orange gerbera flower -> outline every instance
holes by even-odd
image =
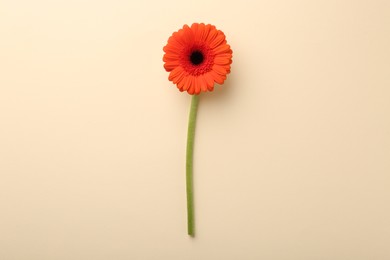
[[[176,84],[180,91],[186,91],[191,95],[214,90],[214,83],[223,84],[227,74],[230,73],[230,68],[232,61],[232,51],[230,47],[227,43],[223,32],[217,29],[213,25],[201,23],[195,23],[190,26],[186,25],[178,31],[173,33],[169,39],[167,45],[162,49],[166,52],[163,57],[164,67],[170,73],[169,80]]]

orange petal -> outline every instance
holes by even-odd
[[[192,31],[189,27],[188,25],[184,25],[183,30],[183,32],[182,37],[184,41],[187,44],[185,45],[193,43],[194,39]]]
[[[192,95],[193,94],[195,93],[195,83],[193,79],[193,76],[189,76],[189,90],[188,88],[187,92]]]
[[[232,71],[230,69],[232,68],[229,66],[225,69],[227,69],[227,74],[228,74]]]
[[[214,54],[217,54],[215,55],[222,53],[229,52],[230,48],[230,45],[226,44],[221,44],[223,45],[220,45],[213,49]]]
[[[223,84],[224,80],[225,80],[226,76],[223,76],[218,74],[213,70],[209,72],[213,78],[215,82],[219,84]]]
[[[199,80],[201,83],[200,85],[201,91],[206,92],[207,92],[207,86],[208,84],[205,77],[206,77],[204,73],[203,75],[201,75],[199,76]]]
[[[207,25],[209,28],[209,34],[207,38],[206,42],[210,43],[218,36],[218,32],[215,26],[211,25]]]
[[[191,29],[193,33],[194,37],[194,41],[198,41],[199,40],[198,37],[198,28],[199,24],[198,23],[194,23],[191,25]]]
[[[178,81],[177,86],[178,87],[180,91],[184,91],[185,76],[183,72],[183,77]]]
[[[168,61],[170,62],[166,62],[164,65],[165,70],[169,72],[171,71],[180,65],[179,62],[180,61]]]
[[[214,58],[214,63],[220,65],[227,65],[231,64],[231,59],[227,58],[222,58],[217,56],[217,57]]]
[[[206,30],[206,25],[203,23],[201,23],[200,25],[199,23],[198,39],[203,42],[206,38],[208,34],[208,30]]]
[[[225,53],[221,53],[216,55],[215,57],[227,58],[231,59],[232,57],[232,53],[226,52]]]
[[[188,75],[184,77],[183,82],[184,82],[183,85],[183,90],[188,90],[190,87],[190,76]]]
[[[178,55],[170,54],[166,54],[163,56],[163,60],[164,62],[171,61],[175,61],[179,60],[179,56]]]
[[[172,70],[168,78],[171,82],[172,81],[179,75],[183,72],[183,69],[181,67],[177,67],[173,70]]]
[[[195,91],[194,87],[190,87],[187,91],[190,95],[193,95]]]
[[[210,48],[214,49],[215,48],[219,45],[223,43],[225,40],[225,36],[220,30],[219,33],[215,39],[212,40],[210,44]]]
[[[177,77],[174,77],[172,81],[174,84],[178,84],[178,82],[180,82],[183,78],[185,74],[183,69],[182,71],[178,73],[179,74],[175,76]]]
[[[181,29],[178,31],[173,33],[171,37],[169,37],[168,42],[169,43],[170,43],[181,46],[185,46],[185,43],[182,38],[183,29]]]
[[[184,91],[187,91],[188,90],[190,86],[189,81],[189,76],[185,71],[183,74],[183,78],[178,82],[178,86]]]
[[[177,43],[168,42],[168,43],[165,47],[164,45],[163,51],[167,53],[172,54],[180,55],[181,51],[182,51],[183,47],[179,45],[177,45]]]
[[[204,77],[207,83],[207,86],[208,90],[210,86],[211,88],[214,84],[214,80],[212,76],[212,74],[211,76],[208,72],[207,74],[204,74]]]
[[[201,88],[202,82],[200,78],[202,77],[200,76],[196,77],[193,77],[193,79],[195,87],[195,94],[199,94],[201,90]]]
[[[212,70],[216,72],[220,75],[226,75],[226,69],[222,66],[215,64],[214,64],[212,68]]]

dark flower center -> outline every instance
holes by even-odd
[[[204,60],[204,56],[203,56],[202,52],[198,51],[193,51],[190,56],[190,60],[193,65],[197,65],[201,64]]]

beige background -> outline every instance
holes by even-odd
[[[160,1],[28,1],[0,0],[0,260],[85,259],[308,259],[390,259],[390,1],[186,1],[182,0]],[[185,183],[184,174],[186,131],[190,97],[178,91],[167,79],[168,75],[162,68],[162,49],[171,33],[186,23],[210,22],[225,32],[234,52],[232,73],[223,87],[217,87],[215,92],[201,96],[196,139],[195,163],[196,239],[190,239],[186,234]]]

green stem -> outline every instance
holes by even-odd
[[[194,213],[193,190],[193,160],[194,140],[195,130],[197,111],[199,100],[199,95],[193,95],[191,103],[188,126],[187,142],[186,159],[186,181],[187,203],[188,231],[188,235],[194,236]]]

